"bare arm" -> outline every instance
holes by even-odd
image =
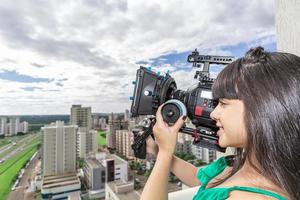
[[[173,155],[172,163],[171,167],[171,171],[185,184],[191,187],[200,185],[200,183],[196,176],[197,174],[198,168],[191,164]]]
[[[167,123],[164,122],[161,113],[161,109],[163,105],[158,108],[156,115],[156,122],[153,128],[153,133],[155,137],[156,143],[159,149],[157,157],[156,162],[149,178],[148,179],[141,196],[141,200],[150,200],[155,199],[164,200],[168,199],[168,194],[167,190],[168,182],[168,178],[172,163],[173,157],[173,153],[174,153],[177,140],[177,135],[178,131],[183,124],[186,117],[180,117],[174,125],[170,127]]]
[[[157,156],[156,162],[150,176],[147,181],[142,193],[141,200],[156,199],[167,199],[168,192],[168,178],[172,160],[172,154],[163,152],[159,152]]]

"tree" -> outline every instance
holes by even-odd
[[[197,159],[194,165],[197,167],[198,167],[208,164],[204,162],[205,161],[199,160]]]

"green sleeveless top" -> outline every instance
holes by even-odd
[[[194,197],[193,200],[225,200],[229,197],[229,193],[234,190],[237,190],[250,192],[257,193],[273,197],[276,199],[281,200],[287,200],[287,199],[273,192],[261,189],[249,187],[236,186],[232,187],[224,188],[209,188],[207,189],[205,188],[209,182],[211,180],[219,174],[226,168],[227,164],[225,157],[221,157],[216,161],[212,163],[206,167],[198,170],[197,177],[200,181],[201,185],[197,193]]]

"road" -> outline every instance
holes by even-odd
[[[40,136],[38,135],[31,135],[27,137],[22,139],[21,141],[17,142],[16,146],[11,145],[11,147],[15,147],[16,148],[11,151],[7,150],[6,149],[7,154],[6,154],[1,157],[0,156],[0,160],[6,160],[10,158],[16,154],[24,149],[24,147],[33,140],[37,138],[38,137]],[[0,153],[1,155],[1,151]]]
[[[34,199],[34,192],[26,192],[27,188],[29,187],[30,181],[31,180],[33,180],[36,175],[39,167],[40,169],[41,161],[37,158],[39,157],[38,154],[37,154],[34,159],[30,162],[29,166],[26,168],[22,178],[21,178],[19,183],[16,188],[16,190],[10,192],[9,196],[8,196],[7,200],[30,200]]]
[[[18,137],[22,137],[20,136],[16,136],[11,139],[12,140],[11,143],[8,144],[1,147],[0,150],[0,154],[14,146],[12,143],[15,142],[18,144],[18,143],[22,143],[24,140],[29,139],[27,138],[31,135],[28,136],[23,138],[19,140],[18,141]]]

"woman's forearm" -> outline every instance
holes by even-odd
[[[172,159],[171,170],[176,176],[178,178],[185,184],[191,187],[200,185],[200,183],[196,176],[198,168],[191,164],[179,158],[174,155]]]
[[[141,199],[144,200],[154,200],[152,199],[166,200],[168,196],[168,178],[171,166],[172,158],[172,154],[167,152],[159,152],[153,169],[152,170],[151,174],[148,179],[142,193]]]

